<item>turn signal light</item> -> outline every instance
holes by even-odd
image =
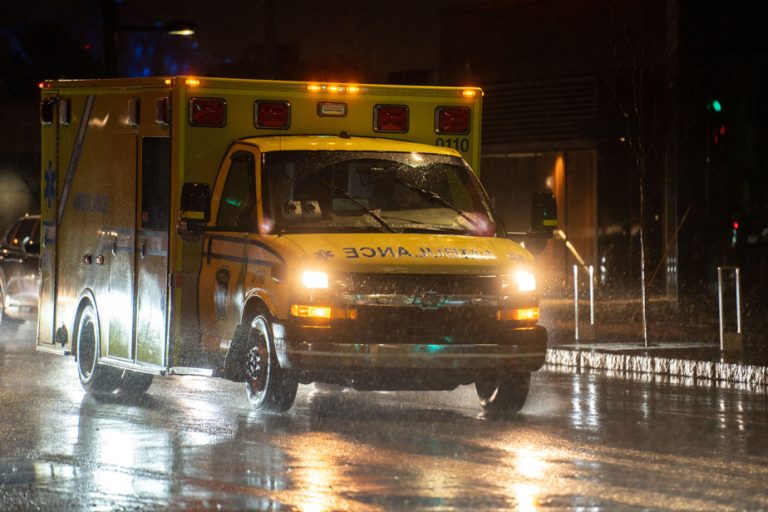
[[[290,309],[291,315],[300,318],[318,318],[331,319],[331,308],[326,306],[319,306],[301,305],[293,304]]]
[[[540,315],[538,307],[532,307],[530,308],[500,309],[497,313],[497,320],[527,321],[534,321],[538,320]]]

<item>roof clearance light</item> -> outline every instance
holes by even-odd
[[[339,102],[319,102],[317,105],[317,112],[318,116],[325,117],[346,117],[347,113],[347,104]]]
[[[226,123],[226,100],[222,98],[191,98],[189,101],[189,121],[192,126],[209,127],[223,127]]]
[[[376,105],[374,109],[374,131],[379,132],[404,133],[408,131],[409,125],[409,110],[407,105]]]
[[[470,127],[470,109],[467,107],[438,107],[436,111],[436,132],[442,134],[465,134],[469,133]]]
[[[255,125],[257,128],[280,129],[289,129],[291,120],[291,107],[289,102],[285,101],[278,102],[272,101],[257,101],[255,104]]]
[[[349,93],[353,93],[353,94],[361,92],[360,91],[360,87],[352,85],[351,86],[347,86],[346,91]]]
[[[475,97],[477,95],[477,91],[472,89],[465,89],[461,92],[464,97],[471,98]]]
[[[323,87],[319,85],[315,84],[311,84],[307,86],[307,90],[310,92],[319,92],[323,90]]]
[[[189,86],[199,86],[200,84],[200,80],[198,79],[194,79],[190,78],[185,80],[185,84]]]

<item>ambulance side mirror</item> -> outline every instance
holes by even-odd
[[[553,237],[554,230],[556,229],[558,224],[557,217],[557,206],[554,194],[550,192],[541,192],[532,194],[531,203],[531,226],[529,232],[507,232],[507,238],[523,244],[526,249],[533,254],[539,254],[546,248],[547,240]]]
[[[557,205],[555,197],[552,192],[539,192],[533,194],[531,204],[531,226],[530,233],[547,238],[551,238],[558,225],[557,214]]]
[[[206,183],[184,183],[181,193],[180,210],[180,220],[186,227],[190,231],[200,230],[210,219],[210,211],[211,193],[210,186]]]

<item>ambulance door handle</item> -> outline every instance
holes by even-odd
[[[146,255],[146,239],[142,239],[140,254],[141,259],[145,259],[144,258]]]

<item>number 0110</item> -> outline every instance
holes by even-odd
[[[435,145],[441,147],[445,147],[452,148],[458,150],[462,152],[468,152],[470,147],[470,143],[468,139],[464,138],[443,138],[441,137],[436,139]]]

